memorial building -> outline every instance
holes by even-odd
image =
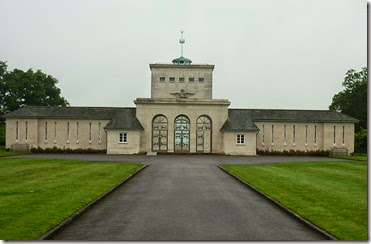
[[[214,153],[232,155],[256,155],[257,149],[281,151],[286,150],[314,151],[319,150],[338,150],[350,153],[354,152],[354,124],[358,120],[335,111],[325,110],[248,109],[229,109],[230,101],[226,99],[214,99],[212,94],[214,64],[192,64],[191,60],[184,57],[181,50],[181,56],[166,64],[150,64],[151,76],[151,98],[138,98],[134,101],[135,107],[59,107],[25,106],[6,115],[6,148],[13,150],[28,150],[33,147],[50,148],[55,147],[64,149],[88,148],[106,150],[107,154],[170,153]],[[182,49],[185,38],[181,37],[180,41]]]

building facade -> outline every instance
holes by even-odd
[[[130,154],[159,152],[164,153],[214,153],[232,155],[256,155],[257,150],[274,150],[278,151],[289,150],[311,151],[322,150],[342,150],[352,154],[354,150],[354,124],[358,120],[335,111],[323,110],[240,109],[229,109],[230,102],[226,99],[214,99],[212,95],[214,65],[204,64],[191,64],[192,60],[182,57],[173,60],[172,64],[150,64],[151,76],[151,98],[137,98],[134,102],[136,106],[131,108],[107,107],[48,107],[26,106],[6,115],[6,148],[14,150],[28,150],[33,147],[50,148],[54,147],[66,149],[88,148],[106,150],[108,154]]]

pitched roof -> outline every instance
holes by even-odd
[[[108,129],[115,129],[138,130],[143,130],[142,126],[136,117],[136,108],[103,107],[59,107],[37,106],[26,106],[19,109],[9,113],[2,117],[7,118],[45,118],[68,119],[74,119],[111,120],[105,128]]]
[[[335,111],[329,110],[295,110],[273,109],[229,109],[228,113],[229,113],[228,119],[225,123],[221,129],[221,131],[259,131],[258,127],[253,122],[264,121],[273,121],[280,122],[278,121],[297,122],[345,122],[354,123],[358,122],[358,120],[349,116],[340,113]]]

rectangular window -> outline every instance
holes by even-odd
[[[284,144],[286,144],[286,125],[284,125]]]
[[[293,125],[293,144],[295,144],[296,136],[296,127],[297,126]]]
[[[308,127],[306,124],[305,137],[305,142],[307,145],[308,141]]]
[[[67,142],[69,142],[70,138],[70,122],[67,122]]]
[[[314,129],[314,143],[317,144],[317,126],[315,126]]]
[[[237,140],[236,139],[237,144],[245,144],[245,135],[243,134],[238,134],[236,138]]]
[[[127,136],[127,133],[119,133],[119,143],[127,143],[127,138],[128,140]]]
[[[184,77],[180,77],[179,80],[179,82],[183,83],[185,81]]]
[[[19,124],[17,120],[16,122],[16,141],[18,141],[19,137]]]
[[[265,125],[262,125],[262,142],[264,145],[265,139]]]
[[[48,124],[49,123],[45,122],[45,139],[44,137],[45,141],[47,141],[48,137]]]
[[[57,122],[54,122],[54,139],[56,142],[57,134]]]
[[[28,137],[28,123],[26,120],[25,125],[25,140],[27,143]]]
[[[92,138],[92,124],[90,121],[89,126],[89,142],[91,142]]]
[[[199,83],[200,82],[204,82],[204,78],[198,78]]]
[[[342,129],[342,143],[344,146],[345,142],[345,126],[343,126]]]
[[[79,139],[79,122],[77,122],[76,125],[76,140],[78,143]]]
[[[175,82],[175,77],[170,77],[169,80],[171,82]]]
[[[274,125],[272,125],[272,145],[274,142]]]
[[[333,143],[335,146],[336,142],[336,126],[332,127],[334,128],[333,133]]]
[[[194,82],[194,78],[192,77],[190,77],[189,80],[189,82]]]
[[[98,126],[98,134],[99,132],[98,137],[98,141],[100,144],[101,140],[101,123],[99,123]]]
[[[159,78],[160,82],[165,82],[165,77],[161,77]]]

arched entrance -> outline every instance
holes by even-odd
[[[181,116],[176,117],[174,124],[174,151],[177,152],[189,152],[190,148],[190,123],[189,118],[183,115],[179,115]]]
[[[167,152],[168,150],[168,122],[167,118],[163,115],[156,115],[153,120],[152,123],[152,151],[163,151]]]
[[[212,123],[211,118],[205,115],[201,115],[197,120],[197,124],[196,138],[196,151],[200,153],[211,153],[211,149],[212,143],[211,139],[212,137]]]

